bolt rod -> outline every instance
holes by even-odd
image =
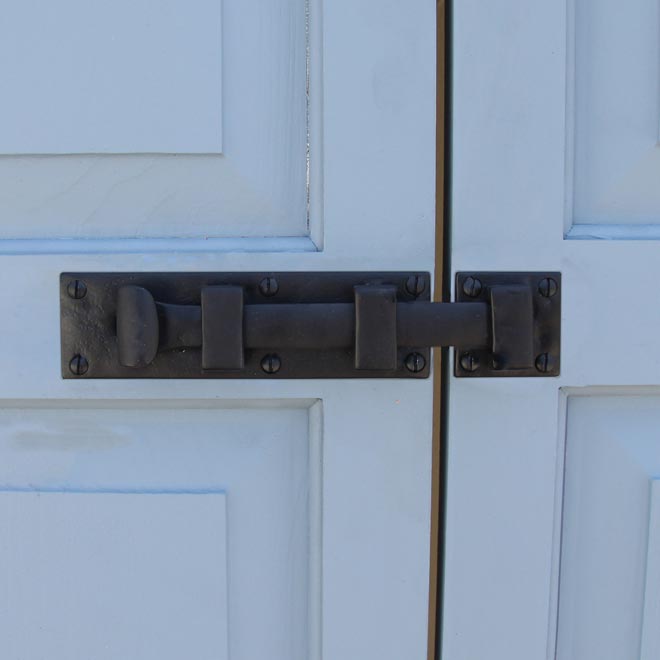
[[[347,348],[355,345],[355,304],[347,303],[270,304],[246,305],[244,309],[244,344],[246,348],[279,348],[316,349]],[[475,349],[490,347],[490,307],[485,302],[448,303],[414,302],[410,303],[397,303],[397,345],[411,347],[468,346]],[[184,347],[194,348],[202,345],[201,310],[200,306],[182,306],[157,303],[161,339],[160,350]]]

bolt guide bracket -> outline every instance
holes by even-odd
[[[63,273],[60,277],[61,329],[61,365],[63,378],[427,378],[430,373],[430,347],[456,346],[455,377],[538,377],[559,375],[560,343],[561,277],[559,273],[470,272],[456,274],[456,303],[430,302],[430,274],[409,272],[234,272],[230,273]]]

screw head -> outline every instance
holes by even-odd
[[[71,360],[69,364],[70,371],[73,375],[80,376],[84,375],[88,371],[89,365],[88,360],[83,356],[77,353]]]
[[[81,280],[76,279],[69,282],[67,286],[67,292],[69,296],[74,299],[80,299],[84,298],[87,292],[87,287],[85,283]]]
[[[275,374],[280,370],[281,366],[281,360],[278,355],[274,354],[267,354],[262,358],[261,363],[261,367],[264,372],[268,374]]]
[[[425,278],[419,275],[413,275],[409,277],[408,276],[405,286],[407,293],[415,297],[421,295],[424,291],[426,287],[426,283]]]
[[[541,280],[538,286],[538,290],[540,295],[546,298],[552,297],[557,294],[558,288],[558,283],[552,278],[548,277]]]
[[[262,295],[269,297],[276,295],[279,289],[278,281],[272,276],[267,276],[261,280],[259,285],[259,289]]]
[[[554,356],[547,353],[542,354],[538,355],[535,361],[535,366],[537,370],[541,373],[547,373],[554,370],[556,363]]]
[[[465,353],[461,355],[459,362],[463,370],[471,373],[475,371],[479,368],[480,364],[479,358],[475,355],[471,353]]]
[[[426,365],[426,361],[423,355],[419,353],[411,353],[406,357],[404,362],[406,369],[412,373],[419,373],[424,369]]]
[[[483,288],[482,284],[480,280],[471,276],[470,276],[464,280],[463,285],[463,291],[466,296],[474,298],[478,297],[481,293]]]

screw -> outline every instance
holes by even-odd
[[[481,294],[482,290],[482,284],[480,280],[471,276],[463,281],[463,291],[465,295],[472,298],[476,298]]]
[[[538,290],[541,296],[548,298],[552,297],[557,293],[558,289],[557,282],[553,278],[547,277],[540,281],[538,286]]]
[[[426,361],[423,355],[419,353],[410,353],[405,359],[405,365],[406,369],[412,373],[419,373],[424,369],[426,365]]]
[[[411,295],[415,297],[421,295],[424,291],[426,287],[426,282],[424,277],[417,275],[413,275],[408,278],[405,285],[406,291]]]
[[[262,279],[259,285],[259,289],[262,295],[269,297],[276,295],[279,289],[278,281],[273,277],[269,276]]]
[[[554,370],[555,366],[555,360],[553,356],[547,353],[544,353],[537,356],[535,363],[536,370],[542,373],[547,373]]]
[[[469,372],[473,372],[477,370],[480,366],[480,362],[478,357],[471,353],[464,353],[460,358],[460,365],[463,370]]]
[[[264,372],[268,374],[275,374],[280,370],[281,366],[281,361],[278,355],[274,354],[268,354],[262,358],[261,363],[261,367]]]
[[[70,297],[74,299],[80,299],[84,298],[87,292],[87,286],[83,281],[79,280],[73,280],[68,283],[67,292]]]
[[[88,360],[84,356],[77,354],[70,360],[69,366],[71,373],[77,376],[81,376],[85,374],[88,370],[89,366]]]

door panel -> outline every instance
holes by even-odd
[[[167,58],[173,67],[221,54],[222,106],[198,110],[221,123],[221,146],[208,153],[188,151],[196,134],[209,146],[209,122],[183,126],[179,136],[151,123],[152,133],[135,130],[157,103],[147,98],[124,135],[107,107],[108,128],[77,117],[86,133],[68,140],[84,153],[69,153],[64,132],[36,131],[52,140],[45,154],[38,149],[0,155],[0,293],[5,341],[0,342],[0,477],[0,491],[28,510],[25,535],[52,534],[55,548],[68,544],[67,527],[54,531],[55,519],[36,519],[43,499],[60,507],[71,528],[79,518],[80,555],[107,532],[102,518],[132,509],[114,535],[116,545],[150,506],[173,513],[172,526],[136,529],[136,550],[157,546],[159,564],[171,557],[163,543],[189,524],[197,540],[226,546],[226,621],[229,659],[415,660],[427,657],[432,423],[432,381],[426,380],[264,380],[62,380],[60,373],[59,275],[63,272],[105,272],[434,270],[435,2],[382,3],[375,0],[260,0],[254,3],[225,0],[216,42],[190,45],[197,36],[181,33]],[[204,14],[191,16],[190,2],[165,3],[172,16],[159,15],[141,48],[119,14],[110,21],[135,50],[163,42],[161,31],[180,24],[207,35],[221,3],[192,3]],[[124,124],[125,89],[136,80],[119,76],[127,60],[113,59],[117,47],[97,25],[100,51],[90,55],[124,95],[115,101]],[[206,572],[221,585],[221,550],[200,556],[185,549],[172,581],[187,570],[193,582]],[[65,641],[51,660],[65,660],[87,653],[98,640],[97,618],[90,612],[88,636]],[[125,610],[159,629],[169,610],[138,611],[116,588],[102,605]],[[52,628],[58,577],[50,575],[44,547],[44,589],[40,617]],[[206,62],[181,84],[199,84],[197,92],[213,102],[218,92],[202,88],[215,74],[217,62]],[[221,620],[194,649],[199,657],[224,644]],[[19,574],[29,563],[9,536],[0,540]],[[109,540],[108,565],[122,586],[123,551]],[[167,652],[160,640],[144,635],[142,659],[152,660]],[[176,622],[182,632],[204,624],[209,614],[193,619],[199,601]],[[184,588],[170,582],[140,592],[141,603]],[[84,610],[87,596],[72,576],[68,603]],[[155,135],[168,138],[160,150],[143,154],[137,141]],[[89,27],[77,14],[69,26],[59,14],[53,24],[61,30]],[[137,2],[136,19],[159,12],[159,3]],[[65,96],[52,100],[61,122],[73,100]],[[225,498],[226,525],[208,523]],[[177,497],[188,502],[184,515],[174,516]],[[27,650],[19,645],[6,660],[19,660]],[[61,559],[63,575],[75,575],[75,567]],[[74,47],[64,44],[54,57],[68,57]],[[27,100],[45,94],[43,79]],[[86,58],[76,54],[72,61],[84,70]],[[223,598],[221,586],[204,598]],[[69,42],[89,43],[74,31]],[[171,121],[170,107],[159,116]]]
[[[205,402],[88,402],[62,401],[55,405],[37,403],[0,409],[0,524],[5,533],[0,548],[6,608],[0,615],[4,638],[18,657],[39,658],[54,647],[70,658],[133,656],[140,647],[140,657],[177,658],[191,654],[204,658],[308,658],[310,590],[309,557],[320,552],[319,521],[311,519],[310,503],[320,500],[320,459],[319,437],[309,434],[308,407],[227,410]],[[25,635],[38,621],[37,634]],[[259,621],[259,635],[253,633],[254,621]]]
[[[511,0],[495,5],[471,0],[454,3],[451,271],[548,269],[562,272],[561,375],[555,379],[450,380],[449,387],[447,446],[447,512],[443,640],[443,659],[538,660],[641,658],[640,648],[656,648],[644,617],[656,607],[659,592],[646,563],[649,529],[653,448],[641,458],[638,448],[653,445],[652,421],[660,384],[660,356],[657,347],[660,312],[646,283],[660,278],[656,229],[639,223],[656,223],[657,187],[634,191],[626,182],[642,185],[657,179],[645,158],[654,152],[658,138],[657,4],[639,0],[625,5],[606,2],[533,3]],[[631,397],[640,393],[653,397],[646,413]]]
[[[166,153],[222,153],[222,44],[221,3],[217,0],[194,0],[188,3],[188,12],[178,12],[179,0],[161,2],[157,13],[149,0],[121,0],[110,6],[103,3],[66,0],[55,5],[32,0],[11,7],[11,20],[5,20],[0,32],[2,76],[6,83],[6,100],[0,112],[0,123],[7,128],[0,132],[0,151],[5,154]]]
[[[568,89],[567,110],[569,146],[567,157],[569,175],[573,171],[573,202],[569,212],[569,230],[579,236],[648,236],[650,231],[657,239],[660,214],[660,43],[658,36],[660,9],[655,0],[637,0],[623,5],[611,0],[572,0],[568,5],[568,20],[573,29],[569,34]],[[599,230],[598,224],[607,225]],[[613,229],[609,225],[621,225]]]
[[[658,656],[658,613],[660,609],[660,575],[658,571],[660,516],[660,442],[657,431],[660,421],[660,399],[656,396],[621,396],[572,396],[568,399],[563,511],[557,660],[575,660],[594,657],[605,660],[637,657],[645,660]]]
[[[34,0],[12,7],[0,28],[0,73],[8,86],[0,117],[0,238],[193,238],[283,236],[308,235],[307,198],[307,21],[305,0],[263,0],[246,4],[238,0],[170,0],[156,5],[146,0],[110,4],[72,0],[56,4]]]
[[[0,496],[0,518],[5,537],[0,547],[3,569],[2,590],[5,606],[1,609],[3,652],[9,656],[35,659],[62,653],[75,660],[88,658],[111,659],[151,653],[160,658],[178,659],[192,653],[198,658],[221,660],[228,659],[225,496],[221,493],[192,494],[144,493],[1,491]]]

